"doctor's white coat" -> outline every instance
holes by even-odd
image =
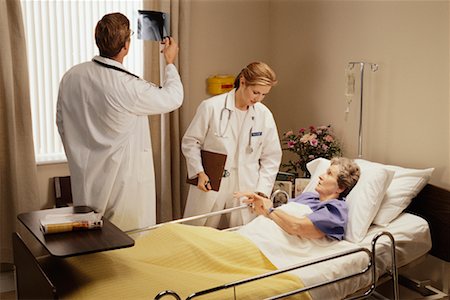
[[[201,161],[200,149],[221,153],[227,155],[225,169],[236,167],[238,186],[236,191],[222,191],[222,187],[218,192],[213,191],[203,192],[195,186],[190,185],[184,216],[191,216],[211,212],[220,192],[227,192],[232,199],[232,193],[237,191],[262,192],[267,195],[271,194],[275,179],[280,166],[282,153],[277,128],[272,113],[263,103],[257,103],[249,109],[241,129],[239,130],[235,113],[235,89],[227,93],[215,96],[202,102],[199,106],[195,115],[182,140],[182,151],[186,159],[188,178],[194,178],[199,172],[204,171]],[[224,108],[226,100],[226,108],[232,111],[228,126],[228,113]]]
[[[87,205],[100,212],[122,230],[130,230],[156,224],[156,212],[154,167],[151,146],[148,115],[166,113],[177,109],[183,102],[183,87],[176,67],[172,64],[165,66],[165,81],[162,88],[123,72],[106,67],[91,61],[77,65],[69,70],[61,80],[57,106],[57,124],[68,160],[71,178],[74,205]],[[98,56],[93,59],[120,69],[124,69],[123,65],[116,61]]]

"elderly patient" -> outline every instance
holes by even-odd
[[[315,188],[316,192],[306,192],[293,199],[290,199],[288,204],[293,202],[306,205],[310,208],[312,212],[302,217],[292,215],[282,209],[284,205],[279,208],[274,209],[270,200],[254,193],[236,193],[235,196],[240,197],[244,196],[248,198],[244,202],[249,203],[253,210],[259,215],[265,216],[273,221],[286,232],[291,235],[295,235],[300,237],[314,239],[326,236],[339,240],[343,239],[348,218],[348,210],[345,202],[345,198],[355,185],[359,179],[360,173],[359,167],[351,159],[340,157],[331,159],[330,166],[325,173],[320,176],[318,184]]]

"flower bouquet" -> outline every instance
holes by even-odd
[[[336,138],[330,124],[327,126],[318,126],[320,127],[311,126],[307,129],[303,128],[300,129],[297,134],[292,131],[289,131],[284,134],[282,140],[282,149],[292,152],[298,155],[298,160],[291,160],[286,164],[281,165],[286,168],[286,171],[295,173],[300,177],[311,177],[306,167],[307,163],[317,158],[322,157],[330,160],[333,157],[342,155],[340,143]]]

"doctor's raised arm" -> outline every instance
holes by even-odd
[[[198,178],[198,185],[190,185],[184,215],[186,217],[207,213],[241,205],[240,201],[232,196],[234,192],[243,190],[259,192],[266,195],[270,195],[281,161],[282,152],[276,125],[272,113],[262,102],[277,83],[276,73],[265,62],[252,62],[240,71],[235,80],[234,87],[231,91],[209,98],[201,102],[193,119],[182,139],[182,151],[186,159],[188,179]],[[211,190],[210,177],[203,166],[201,154],[202,150],[226,155],[225,168],[223,172],[218,191]],[[227,215],[227,224],[221,223],[221,216],[216,216],[194,221],[191,224],[204,225],[213,227],[226,226],[237,226],[247,223],[257,215],[248,210],[241,210]]]

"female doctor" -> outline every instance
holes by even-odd
[[[232,197],[235,191],[254,191],[267,196],[271,193],[281,160],[282,153],[275,121],[269,109],[261,102],[277,82],[276,75],[268,65],[262,62],[253,62],[244,68],[237,77],[234,84],[234,89],[227,93],[215,96],[204,101],[200,104],[195,115],[182,140],[182,151],[186,159],[188,178],[198,177],[198,185],[190,187],[184,214],[187,217],[206,213],[240,205],[239,200]],[[220,153],[227,155],[224,174],[218,192],[211,190],[208,174],[204,172],[201,157],[201,150],[205,150]],[[247,223],[256,216],[249,210],[236,211],[227,216],[230,227],[238,226]],[[195,221],[190,224],[218,227],[221,215]]]

